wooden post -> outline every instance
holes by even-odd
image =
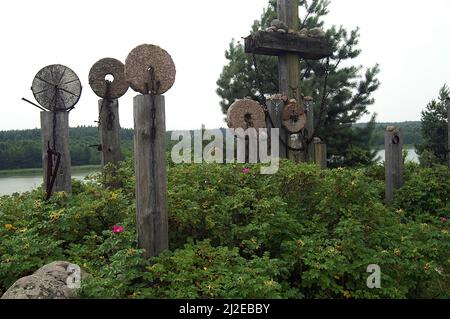
[[[71,176],[71,160],[69,146],[69,113],[65,111],[56,111],[56,125],[55,130],[53,130],[54,116],[54,112],[41,111],[40,115],[41,121],[42,158],[43,162],[43,173],[44,187],[47,187],[48,161],[48,152],[47,154],[48,146],[53,149],[53,132],[55,132],[56,140],[55,146],[57,152],[61,153],[61,159],[56,179],[53,188],[52,193],[62,191],[69,193],[72,193]]]
[[[312,99],[312,98],[307,97],[309,98],[305,98],[305,109],[307,117],[306,128],[307,133],[306,136],[307,139],[311,139],[313,138],[314,134],[314,103]],[[307,162],[313,163],[316,162],[315,159],[315,152],[314,143],[312,139],[309,144],[307,146],[306,144],[307,150]]]
[[[137,232],[138,242],[140,248],[145,249],[147,257],[155,256],[168,248],[168,215],[167,192],[166,151],[165,146],[166,142],[165,115],[165,103],[164,96],[160,95],[146,94],[148,95],[139,95],[134,98],[134,143],[136,186]]]
[[[385,189],[386,203],[391,203],[394,198],[394,190],[400,188],[403,184],[403,156],[402,152],[403,144],[402,138],[396,128],[392,126],[387,127],[385,134]]]
[[[446,100],[447,109],[448,115],[448,147],[447,154],[449,168],[450,166],[450,98],[449,96]]]
[[[278,70],[279,74],[279,91],[290,99],[294,99],[301,105],[304,103],[301,97],[300,80],[300,65],[299,56],[297,53],[285,52],[279,56]],[[298,31],[299,25],[299,4],[298,0],[277,0],[277,11],[278,19],[286,24],[289,29],[294,31]],[[294,159],[297,161],[304,161],[304,152],[294,152],[290,150],[287,150],[287,155],[283,157]],[[288,145],[297,148],[301,145],[301,140],[294,139],[293,142],[290,138],[286,138]],[[285,136],[290,137],[284,127],[280,132],[281,139]]]
[[[313,155],[314,163],[318,164],[324,170],[327,166],[327,147],[325,143],[319,138],[314,138],[314,142],[310,144],[313,146]]]
[[[288,158],[288,153],[286,145],[290,142],[288,141],[289,137],[287,130],[283,127],[281,117],[281,113],[284,107],[284,102],[281,100],[275,99],[273,100],[267,100],[266,104],[269,115],[272,123],[268,120],[266,124],[268,129],[269,136],[271,136],[271,132],[272,124],[273,122],[273,128],[279,128],[279,139],[285,142],[279,141],[279,158]]]
[[[102,147],[102,154],[101,159],[103,167],[104,166],[109,163],[116,164],[123,159],[121,150],[120,133],[120,127],[118,105],[118,99],[115,99],[108,101],[101,98],[98,103],[99,107],[100,121],[100,139]]]

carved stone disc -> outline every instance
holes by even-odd
[[[40,105],[48,110],[67,110],[72,108],[80,99],[82,89],[80,81],[76,73],[66,66],[58,64],[50,65],[43,68],[38,72],[33,80],[32,87],[31,89],[36,100]]]
[[[304,108],[300,106],[296,103],[288,103],[284,108],[282,112],[282,123],[290,133],[296,133],[300,131],[305,127],[307,119]]]
[[[265,118],[265,114],[261,106],[258,102],[252,100],[246,99],[244,100],[239,100],[233,103],[229,108],[227,114],[227,120],[229,128],[241,128],[245,130],[251,127],[257,129],[266,127]]]
[[[92,89],[96,95],[102,98],[107,98],[116,99],[122,96],[128,91],[129,85],[125,79],[124,68],[124,64],[118,60],[113,58],[105,58],[98,61],[94,64],[90,70],[89,75],[89,83]],[[113,80],[110,85],[109,96],[106,96],[107,87],[107,83],[105,79],[107,75],[113,75]]]
[[[129,54],[125,62],[125,76],[132,89],[143,94],[148,94],[152,89],[152,85],[150,77],[151,72],[149,70],[151,69],[157,83],[159,83],[159,88],[155,88],[155,94],[162,94],[168,91],[173,85],[175,81],[176,71],[175,65],[170,55],[163,49],[155,45],[146,44],[142,44],[133,49]]]

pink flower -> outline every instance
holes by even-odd
[[[448,220],[448,218],[446,217],[442,217],[439,219],[443,222],[447,222]]]
[[[242,172],[244,173],[242,174],[247,174],[251,171],[250,170],[249,168],[244,168]]]
[[[124,227],[116,225],[117,226],[113,226],[112,229],[112,231],[115,233],[122,233],[124,231]]]

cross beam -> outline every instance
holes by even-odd
[[[258,31],[245,39],[245,52],[248,53],[278,56],[279,88],[279,92],[291,99],[295,99],[300,105],[304,107],[300,85],[300,58],[313,59],[320,59],[332,55],[332,46],[324,39],[308,37],[297,33],[300,24],[299,15],[299,4],[298,0],[277,0],[277,9],[278,19],[282,21],[288,28],[288,33]],[[280,157],[284,158],[293,157],[297,157],[283,145],[280,145]],[[289,135],[283,127],[276,125],[280,130],[280,137],[285,141],[289,143]],[[312,112],[308,113],[309,128],[312,124]],[[300,159],[306,161],[306,152],[302,152]],[[281,123],[281,119],[273,119],[273,123]],[[276,116],[281,116],[281,112],[275,112]]]

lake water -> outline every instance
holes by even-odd
[[[16,192],[23,192],[28,191],[41,185],[42,183],[42,175],[39,171],[35,173],[31,173],[26,175],[22,174],[16,174],[12,173],[9,175],[0,175],[0,196],[5,195],[9,195]],[[86,168],[80,167],[78,168],[74,167],[72,176],[76,179],[81,180],[85,178],[88,175],[99,172],[100,168],[92,167]],[[407,161],[418,162],[418,156],[414,149],[408,149],[408,154]],[[380,150],[376,155],[380,157],[379,162],[383,162],[385,158],[385,150]]]
[[[6,195],[10,195],[16,192],[22,192],[29,191],[40,186],[43,182],[42,172],[36,172],[24,174],[15,174],[13,173],[4,175],[0,175],[0,196]],[[91,167],[87,168],[82,167],[78,168],[74,167],[73,170],[72,178],[80,180],[84,179],[88,175],[99,172],[100,168]]]
[[[408,151],[407,160],[412,162],[419,163],[419,159],[417,153],[416,153],[414,148],[404,148]],[[385,158],[385,151],[384,149],[377,152],[377,157],[381,157],[380,158],[378,162],[380,163],[384,162]]]

